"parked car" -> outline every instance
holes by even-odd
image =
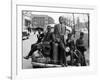
[[[30,33],[26,30],[22,32],[22,40],[24,40],[28,39],[30,34],[28,34]]]

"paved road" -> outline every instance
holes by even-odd
[[[29,39],[25,40],[23,40],[23,57],[27,55],[29,53],[31,46],[31,44],[34,44],[37,40],[36,35],[32,35],[34,34],[30,35]],[[23,58],[23,67],[22,65],[23,69],[31,69],[32,67],[31,63],[31,59],[26,60],[26,59]]]

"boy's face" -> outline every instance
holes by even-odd
[[[64,21],[63,17],[60,17],[59,19],[59,23],[64,23]]]
[[[83,39],[84,37],[84,35],[80,35],[80,38]]]
[[[47,31],[50,32],[51,31],[51,27],[47,27]]]
[[[68,34],[68,38],[71,39],[72,35],[70,34]]]
[[[38,30],[39,33],[41,33],[41,30]]]

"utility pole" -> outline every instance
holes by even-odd
[[[75,22],[74,13],[72,13],[73,15],[73,29],[74,39],[75,37]]]
[[[74,34],[74,39],[75,37],[75,22],[74,13],[72,13],[73,19],[73,27],[72,31],[73,29],[72,34]],[[75,53],[71,52],[71,64],[73,67],[73,60],[74,62],[73,54]],[[75,42],[75,41],[74,40],[74,42]]]
[[[88,46],[89,48],[89,43],[90,31],[89,33],[90,29],[89,31],[90,27],[89,29],[90,25],[90,18],[89,14],[87,14],[88,16],[88,28],[87,26],[88,30]]]

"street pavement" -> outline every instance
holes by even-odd
[[[22,49],[23,53],[22,52],[23,56],[23,57],[27,56],[31,48],[31,44],[34,44],[37,40],[36,34],[35,36],[33,33],[32,33],[29,38],[30,39],[24,40],[22,41],[23,45],[23,49],[22,47],[23,51]],[[23,65],[22,63],[22,68],[25,69],[31,69],[32,68],[31,59],[30,57],[28,60],[27,60],[23,58],[22,61]]]

